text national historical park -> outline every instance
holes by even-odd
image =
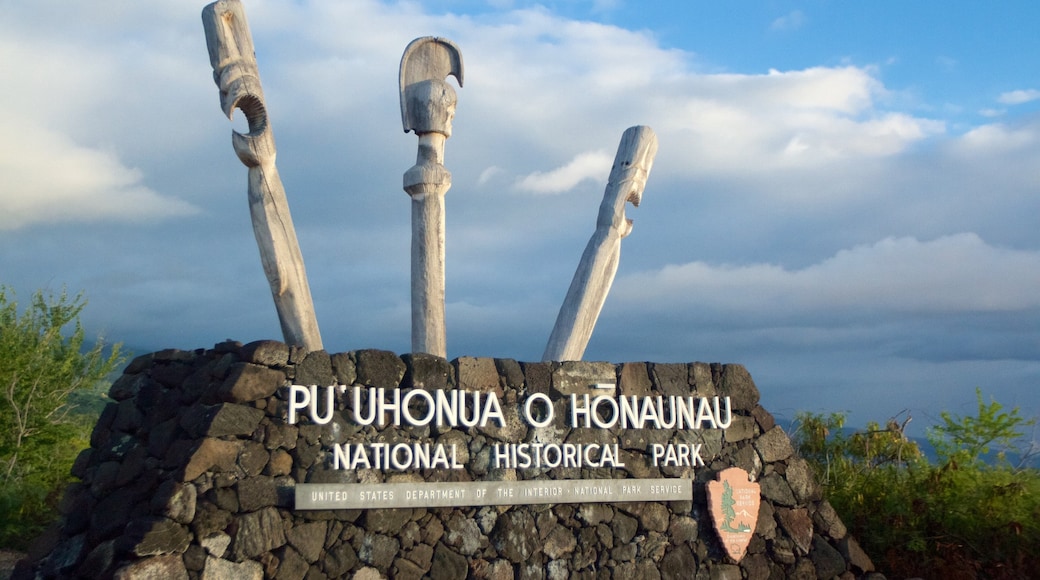
[[[758,391],[748,372],[739,365],[688,363],[518,362],[510,359],[456,358],[366,350],[329,354],[267,340],[246,344],[226,342],[195,351],[166,350],[137,357],[112,386],[109,403],[72,472],[81,480],[67,489],[60,520],[22,564],[23,577],[99,576],[192,578],[233,577],[542,578],[546,577],[689,578],[692,572],[743,578],[796,575],[811,577],[868,576],[874,568],[820,492],[808,463],[795,454],[790,439],[760,404]],[[727,486],[709,502],[711,482]]]

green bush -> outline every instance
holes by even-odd
[[[801,453],[813,466],[827,496],[853,534],[883,572],[894,577],[951,578],[1019,578],[1032,576],[1040,566],[1040,471],[1015,467],[1006,459],[1022,436],[1022,428],[1034,423],[1020,416],[1018,408],[1006,412],[997,402],[984,403],[980,392],[977,415],[960,417],[942,412],[942,423],[929,431],[929,442],[937,450],[938,462],[929,462],[903,433],[907,421],[889,421],[884,429],[872,422],[864,432],[845,433],[843,413],[826,414],[799,413],[794,437]]]
[[[944,410],[941,414],[942,423],[930,429],[928,433],[928,439],[935,449],[941,464],[955,462],[976,465],[989,458],[1002,466],[1009,466],[1007,453],[1019,450],[1017,443],[1023,435],[1022,428],[1034,425],[1035,421],[1021,417],[1017,408],[1009,412],[1004,411],[1003,406],[995,401],[985,404],[980,388],[976,390],[978,408],[976,417],[967,416],[961,417],[954,416]]]
[[[53,519],[61,491],[68,482],[71,465],[79,452],[87,446],[94,417],[77,414],[69,396],[96,397],[102,380],[122,361],[118,344],[107,352],[100,338],[92,347],[86,348],[84,332],[78,320],[85,303],[81,294],[71,299],[64,291],[57,297],[39,292],[34,294],[28,306],[20,313],[12,291],[0,285],[0,546],[24,547]]]

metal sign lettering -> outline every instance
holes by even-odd
[[[665,501],[688,501],[693,499],[693,481],[688,479],[659,479],[538,480],[412,483],[333,484],[297,484],[295,491],[295,506],[297,510],[361,509],[432,507],[452,507],[500,505]]]

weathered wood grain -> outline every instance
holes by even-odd
[[[411,288],[412,331],[411,336],[412,351],[446,357],[445,301],[445,216],[444,195],[451,186],[451,173],[443,166],[445,141],[450,136],[457,98],[454,90],[445,80],[447,76],[454,76],[461,88],[463,81],[463,66],[461,52],[451,40],[433,37],[423,37],[412,41],[405,50],[400,65],[400,97],[404,132],[414,131],[419,140],[416,164],[403,175],[403,187],[412,200]]]
[[[231,119],[236,107],[247,117],[249,132],[245,135],[232,130],[233,147],[241,162],[248,167],[248,199],[253,227],[264,271],[270,285],[285,342],[312,350],[319,350],[323,348],[302,256],[288,205],[284,188],[275,164],[276,148],[267,112],[252,40],[243,6],[239,0],[221,0],[205,6],[202,17],[210,60],[219,91],[222,111]]]
[[[596,228],[586,247],[573,278],[542,357],[543,361],[581,360],[613,281],[619,264],[621,240],[631,232],[633,222],[625,217],[625,204],[629,202],[638,207],[658,147],[657,136],[648,126],[634,126],[623,133],[599,210]]]

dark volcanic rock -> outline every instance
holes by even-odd
[[[811,546],[813,535],[813,527],[811,519],[806,509],[793,509],[779,508],[777,511],[777,516],[781,526],[788,534],[802,553],[808,553]]]
[[[393,388],[399,385],[407,368],[404,362],[394,352],[370,349],[355,352],[356,362],[357,382],[367,386],[387,388]]]
[[[812,550],[810,557],[816,569],[816,574],[818,578],[832,578],[846,572],[846,561],[842,554],[819,535],[814,535],[812,542]]]
[[[287,540],[298,552],[305,561],[312,564],[319,559],[323,547],[328,526],[328,522],[313,522],[295,525],[286,532]]]
[[[691,549],[687,546],[681,546],[669,552],[662,560],[660,567],[660,572],[662,580],[679,580],[689,578],[692,571],[697,569],[697,560]]]
[[[330,355],[324,351],[312,351],[307,354],[303,361],[297,366],[294,384],[306,386],[328,386],[336,384],[336,380],[334,374]]]
[[[412,353],[401,356],[406,366],[406,372],[402,379],[402,386],[410,388],[420,388],[428,390],[441,389],[446,389],[454,383],[454,369],[447,359],[424,353]]]
[[[196,436],[220,437],[225,436],[247,436],[252,434],[256,429],[264,415],[263,410],[232,403],[223,403],[210,407],[199,408],[197,412],[197,421],[182,425],[191,433]]]
[[[793,446],[790,439],[781,427],[777,426],[772,429],[761,436],[754,444],[760,455],[763,462],[768,463],[785,460],[791,456],[794,452]]]
[[[439,543],[434,551],[432,566],[430,570],[430,578],[433,580],[450,580],[467,577],[468,564],[466,558],[448,548],[443,543]]]
[[[269,507],[256,512],[246,513],[238,518],[238,531],[234,536],[231,548],[235,560],[240,561],[244,559],[252,558],[286,544],[286,538],[282,521],[276,509]]]
[[[221,400],[234,403],[246,403],[269,397],[287,381],[284,373],[267,367],[249,363],[239,363],[232,366],[227,377],[219,388],[218,392]]]
[[[721,379],[718,389],[719,396],[729,396],[734,410],[750,411],[757,406],[760,396],[759,392],[747,370],[742,365],[732,364],[723,365]]]
[[[244,361],[268,367],[282,368],[288,364],[290,351],[288,345],[280,342],[269,340],[262,340],[249,343],[239,349],[240,355]]]
[[[534,521],[530,514],[524,512],[514,511],[499,517],[492,533],[492,540],[497,550],[502,556],[515,563],[524,563],[541,551],[541,545],[537,536],[530,533],[534,528]]]
[[[185,580],[189,578],[181,557],[172,555],[167,555],[138,560],[119,569],[112,576],[114,580],[162,579],[167,580]]]
[[[743,366],[700,363],[519,362],[509,359],[461,357],[451,362],[439,357],[374,350],[330,354],[272,341],[223,342],[208,350],[167,350],[134,359],[110,390],[114,401],[105,407],[91,436],[91,448],[78,455],[72,473],[82,481],[69,485],[59,506],[60,522],[40,538],[15,573],[15,578],[89,577],[227,579],[421,578],[542,579],[675,578],[762,580],[784,577],[875,578],[874,566],[822,495],[808,463],[797,455],[789,437],[759,403],[759,391]],[[319,510],[295,509],[298,483],[398,483],[581,479],[693,478],[694,496],[677,501],[568,504],[533,504]],[[477,391],[500,404],[504,422],[472,427],[443,420],[425,425],[357,424],[351,387],[384,388],[393,413],[394,388]],[[667,422],[672,411],[649,408],[664,396],[730,397],[730,429],[572,429],[571,396],[642,396],[640,411]],[[726,557],[706,503],[705,484],[732,465],[745,469],[761,488],[759,515],[745,556],[738,564]],[[462,469],[334,468],[334,444],[365,446],[396,443],[445,445],[456,453]],[[501,468],[502,443],[618,444],[624,467]],[[288,425],[289,385],[343,386],[328,422],[315,424],[306,410]],[[650,445],[695,444],[705,466],[653,466],[647,451]],[[557,419],[544,428],[531,428],[520,414],[526,396],[548,394]],[[408,409],[421,416],[427,403],[416,397]],[[594,386],[617,383],[613,390]]]
[[[149,518],[141,520],[134,520],[128,525],[124,536],[128,544],[128,550],[139,556],[149,556],[176,553],[183,553],[187,548],[191,540],[191,534],[187,527],[167,518]]]

